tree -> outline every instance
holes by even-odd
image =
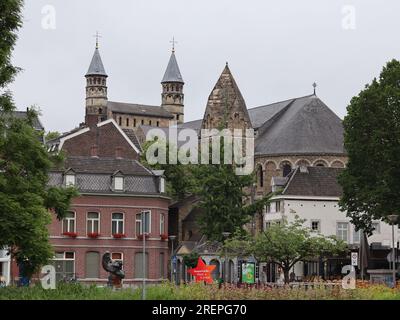
[[[60,137],[61,134],[57,131],[50,131],[46,133],[45,137],[45,141],[49,141],[57,138]]]
[[[354,97],[347,108],[348,113],[344,120],[344,143],[349,158],[347,166],[339,178],[339,182],[343,188],[343,194],[339,205],[343,211],[347,211],[347,215],[358,230],[362,229],[368,234],[372,233],[371,220],[376,219],[384,219],[391,214],[400,214],[400,88],[400,62],[395,59],[386,64],[381,73],[379,79],[375,79],[360,92],[358,96]]]
[[[51,220],[49,210],[54,209],[58,218],[62,218],[69,206],[72,197],[76,195],[75,189],[68,188],[64,189],[47,188],[48,173],[54,161],[63,160],[57,156],[53,157],[49,155],[45,147],[40,143],[39,134],[32,128],[33,119],[38,116],[36,110],[30,108],[26,119],[18,119],[14,115],[15,108],[10,91],[6,91],[6,87],[12,80],[19,69],[11,65],[11,53],[17,37],[16,33],[21,24],[21,15],[22,1],[16,0],[5,0],[0,2],[0,87],[2,91],[0,97],[0,248],[7,247],[16,259],[19,265],[23,264],[25,276],[29,276],[38,270],[39,266],[46,263],[53,255],[52,249],[49,243],[47,226]]]
[[[189,268],[194,268],[197,266],[199,255],[196,251],[192,251],[192,252],[188,254],[184,254],[183,257],[183,263]]]
[[[291,268],[298,262],[304,260],[322,257],[327,257],[345,252],[347,246],[342,240],[337,240],[335,236],[326,237],[320,234],[315,235],[311,233],[310,229],[303,226],[305,220],[301,220],[296,216],[294,222],[288,223],[285,219],[279,223],[274,223],[265,231],[261,233],[254,238],[248,237],[241,237],[228,240],[225,245],[230,255],[254,256],[259,261],[273,263],[282,268],[284,275],[285,283],[289,283],[289,273]]]

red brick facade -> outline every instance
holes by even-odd
[[[75,231],[78,237],[74,238],[63,235],[62,221],[58,221],[54,215],[50,226],[51,242],[56,252],[75,252],[74,270],[75,276],[79,281],[88,282],[106,283],[108,274],[101,266],[101,257],[106,251],[123,254],[123,269],[126,275],[123,284],[128,285],[141,283],[142,278],[136,278],[134,269],[135,261],[135,254],[142,252],[143,240],[138,240],[135,224],[137,214],[144,210],[151,210],[151,217],[150,236],[146,240],[146,251],[149,261],[147,282],[159,282],[162,278],[167,278],[168,254],[168,240],[161,239],[160,235],[168,231],[168,209],[169,199],[161,196],[157,198],[113,196],[98,196],[82,195],[74,200],[71,209],[75,214]],[[87,279],[86,274],[86,252],[98,252],[100,256],[100,279]],[[100,236],[96,239],[88,238],[87,233],[87,212],[98,212],[100,216]],[[124,213],[124,231],[125,237],[121,239],[113,239],[111,229],[111,213]],[[160,215],[164,215],[164,230],[160,230]],[[160,253],[163,253],[163,261],[160,261]]]

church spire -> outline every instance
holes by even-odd
[[[96,40],[96,46],[90,65],[88,70],[86,74],[86,76],[95,76],[93,75],[103,76],[107,77],[106,71],[105,71],[100,54],[98,47],[98,43]]]
[[[184,119],[184,97],[183,90],[184,82],[181,74],[179,68],[175,55],[175,44],[176,42],[173,38],[173,43],[172,52],[170,57],[169,62],[161,82],[162,88],[162,100],[161,107],[169,112],[174,115],[174,119],[179,123],[183,123]]]

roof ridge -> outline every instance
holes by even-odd
[[[147,107],[154,107],[161,108],[161,106],[155,105],[151,105],[138,103],[122,102],[116,101],[112,101],[108,100],[109,103],[114,103],[130,105],[140,106]]]
[[[259,106],[250,108],[247,110],[254,110],[254,109],[266,107],[271,105],[280,103],[285,102],[292,100],[294,101],[299,99],[308,98],[306,97],[317,96],[313,94],[309,94],[311,95],[307,95],[299,97],[292,98],[284,100],[278,101],[264,105]],[[317,97],[318,99],[320,98],[318,97]]]

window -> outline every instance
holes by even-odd
[[[149,126],[151,126],[152,125],[152,121],[150,119],[149,121]]]
[[[136,118],[134,118],[133,121],[133,126],[136,127]]]
[[[159,127],[159,121],[157,121],[156,124],[157,127]]]
[[[56,272],[56,281],[66,280],[70,280],[75,278],[75,253],[73,252],[56,252],[55,256],[53,260],[53,264],[55,268]]]
[[[122,176],[114,176],[114,190],[119,191],[123,191],[124,189],[124,177]]]
[[[119,117],[118,122],[118,123],[121,127],[122,123],[122,117]]]
[[[100,256],[99,252],[87,252],[86,254],[85,269],[85,277],[88,278],[95,279],[99,279],[100,277]]]
[[[89,212],[87,215],[87,233],[99,233],[100,228],[99,225],[100,224],[99,213],[95,212]]]
[[[320,230],[320,221],[316,220],[312,221],[311,222],[311,230],[315,232],[319,232]]]
[[[271,206],[272,205],[268,204],[266,206],[266,213],[270,213],[271,211]]]
[[[258,185],[259,187],[263,187],[264,181],[263,170],[261,166],[259,166],[258,169],[258,176],[257,174]]]
[[[124,215],[121,213],[113,213],[112,216],[112,233],[113,235],[118,234],[123,234],[124,232]]]
[[[275,202],[275,212],[281,212],[281,203],[282,202],[279,201]]]
[[[137,236],[144,233],[150,233],[150,226],[151,212],[149,211],[146,211],[136,214],[136,236]],[[144,215],[144,221],[145,219],[144,227],[144,231],[142,228],[142,215]]]
[[[373,229],[373,234],[380,234],[380,223],[378,222],[374,222],[373,221],[372,226],[374,230]]]
[[[75,232],[75,213],[73,212],[67,212],[63,220],[62,227],[63,233],[66,233]]]
[[[337,238],[340,240],[344,240],[342,241],[348,242],[348,225],[350,225],[346,222],[338,222],[337,225]]]
[[[165,267],[164,265],[165,261],[164,254],[165,253],[161,252],[160,251],[159,258],[160,274],[161,275],[159,275],[161,279],[165,278]]]
[[[354,228],[353,233],[353,243],[360,243],[360,230],[357,231],[356,232]]]
[[[177,121],[178,119],[179,121],[180,117],[179,113],[176,117]]]
[[[144,124],[144,120],[142,118],[141,123],[143,126]]]
[[[68,186],[74,186],[75,184],[75,174],[69,173],[70,174],[66,174],[65,179],[65,185]]]
[[[290,164],[287,163],[283,165],[283,177],[286,177],[290,173],[292,169]]]
[[[265,230],[266,230],[271,227],[271,222],[269,221],[265,223]]]
[[[134,271],[134,277],[137,278],[143,278],[143,273],[144,275],[143,268],[143,253],[141,252],[137,252],[136,254],[135,252]],[[145,271],[145,278],[149,277],[148,276],[148,271],[149,267],[148,260],[148,254],[146,251],[145,256],[145,267],[146,265]]]
[[[165,216],[164,214],[160,214],[160,235],[165,234]]]
[[[129,127],[129,118],[126,118],[126,126]]]

